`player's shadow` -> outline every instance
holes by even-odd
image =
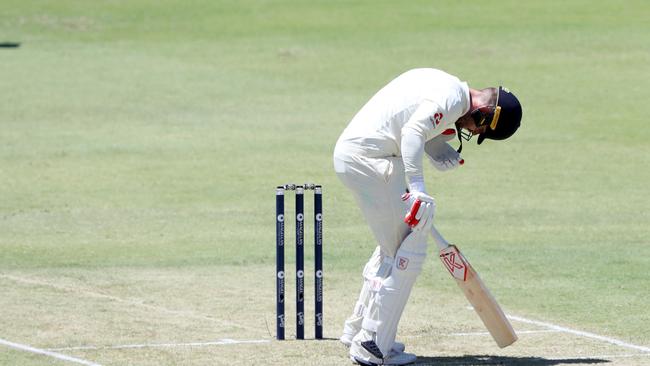
[[[508,366],[512,365],[521,366],[547,366],[563,364],[585,365],[612,362],[608,360],[595,358],[577,358],[555,359],[547,359],[540,357],[525,357],[503,356],[477,355],[464,355],[466,356],[448,357],[419,357],[414,365],[449,366],[498,365]]]

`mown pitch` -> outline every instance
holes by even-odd
[[[0,47],[0,355],[1,365],[202,365],[207,364],[348,365],[345,349],[335,340],[361,286],[360,271],[373,248],[372,238],[352,199],[333,173],[331,158],[334,142],[351,117],[378,88],[400,73],[414,67],[440,67],[479,88],[500,84],[515,91],[525,108],[521,130],[507,143],[468,144],[463,151],[464,167],[445,174],[427,169],[427,184],[437,203],[436,226],[465,253],[511,318],[521,340],[503,350],[497,348],[433,254],[429,260],[404,316],[398,336],[423,364],[461,365],[484,364],[529,365],[595,364],[638,365],[650,363],[650,316],[647,309],[650,221],[648,190],[650,154],[646,101],[650,99],[648,2],[644,1],[442,2],[336,1],[137,1],[85,2],[69,0],[34,2],[7,0],[0,11],[0,42],[21,47]],[[312,181],[324,185],[325,337],[323,342],[274,341],[274,187],[279,184]],[[288,281],[288,338],[293,330],[292,284]],[[313,329],[313,298],[307,298],[307,337]]]

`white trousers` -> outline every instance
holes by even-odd
[[[379,246],[381,256],[394,257],[397,250],[404,239],[410,233],[410,228],[402,221],[409,207],[400,198],[405,192],[407,187],[402,159],[398,157],[380,158],[368,158],[354,155],[350,156],[335,152],[334,159],[334,166],[336,174],[342,182],[352,193]]]
[[[405,215],[409,208],[407,203],[403,202],[401,197],[405,192],[407,187],[402,159],[398,157],[380,158],[368,158],[356,155],[341,153],[337,146],[334,156],[334,166],[336,174],[343,183],[352,193],[377,242],[377,246],[364,268],[363,276],[364,282],[352,315],[345,321],[343,338],[350,338],[357,334],[361,329],[364,316],[372,301],[372,280],[377,276],[383,277],[386,265],[390,268],[396,253],[401,244],[410,232],[410,228],[403,221]]]

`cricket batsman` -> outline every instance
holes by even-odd
[[[390,82],[375,94],[354,117],[337,141],[333,158],[335,171],[342,182],[353,194],[377,242],[377,246],[363,270],[363,284],[353,312],[345,322],[340,341],[349,347],[349,355],[353,362],[363,365],[404,365],[416,361],[416,355],[404,352],[405,345],[395,341],[398,324],[415,281],[421,271],[426,255],[428,234],[431,230],[436,202],[425,186],[423,168],[424,155],[440,171],[452,170],[465,162],[460,155],[463,139],[469,141],[473,135],[478,135],[478,145],[486,139],[503,140],[513,135],[520,125],[522,110],[518,100],[507,88],[499,87],[473,89],[456,77],[442,71],[430,68],[409,70]],[[461,142],[457,151],[447,142],[455,138]]]

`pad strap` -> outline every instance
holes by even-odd
[[[371,332],[376,333],[378,329],[382,322],[378,320],[375,320],[365,317],[362,323],[362,328]]]
[[[355,306],[353,313],[355,316],[359,317],[363,317],[365,314],[365,308],[366,308],[363,302],[359,301],[358,301]]]

